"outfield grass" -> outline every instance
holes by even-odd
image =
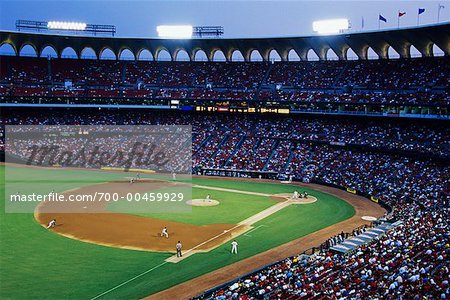
[[[82,242],[65,238],[43,228],[35,221],[32,213],[12,214],[4,212],[4,198],[0,203],[0,299],[22,299],[26,298],[45,299],[90,299],[150,269],[156,269],[106,294],[103,298],[120,298],[135,299],[161,290],[269,249],[351,217],[355,210],[347,203],[333,196],[315,191],[309,191],[320,200],[312,204],[304,205],[292,205],[258,222],[250,236],[241,236],[237,239],[240,245],[239,255],[229,255],[230,245],[223,245],[208,253],[196,254],[189,257],[177,264],[164,263],[164,259],[172,255],[167,253],[155,253],[111,248]],[[171,220],[176,220],[196,224],[227,221],[238,221],[273,204],[273,201],[265,197],[213,191],[213,198],[223,198],[223,204],[216,207],[195,207],[192,214],[174,215],[156,214],[151,216]],[[195,178],[192,183],[196,184],[266,193],[270,194],[288,192],[295,190],[292,186],[277,184]],[[80,186],[80,182],[95,180],[100,181],[116,180],[122,173],[105,173],[100,177],[98,172],[80,171],[73,172],[79,180],[64,183],[64,189]],[[62,175],[49,170],[43,173],[34,174],[37,178]],[[193,189],[194,198],[198,195],[204,195],[206,190]],[[4,185],[1,181],[0,196],[5,194]],[[4,177],[4,167],[0,165],[0,178]]]

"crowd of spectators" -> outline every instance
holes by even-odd
[[[441,200],[436,208],[412,202],[401,201],[395,201],[396,217],[404,222],[376,240],[372,243],[358,248],[356,252],[346,256],[325,251],[310,257],[302,256],[291,257],[236,281],[207,295],[200,295],[198,299],[316,299],[446,299],[450,298],[449,271],[449,253],[450,249],[447,217],[449,208]]]
[[[156,97],[168,99],[237,100],[284,101],[314,103],[344,103],[355,104],[360,103],[389,105],[410,104],[450,105],[450,97],[448,92],[450,71],[447,57],[381,61],[366,61],[286,62],[277,62],[273,64],[262,62],[156,62],[130,61],[54,59],[0,56],[0,96],[61,97],[149,98]],[[351,85],[354,89],[346,90]],[[157,90],[164,91],[161,95]],[[84,92],[71,92],[75,90]]]

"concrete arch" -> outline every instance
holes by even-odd
[[[208,57],[206,53],[203,49],[198,48],[194,50],[193,55],[193,61],[208,61]]]
[[[100,50],[98,57],[101,60],[117,60],[117,57],[115,52],[109,47],[105,47]]]
[[[244,55],[242,53],[239,49],[234,49],[231,54],[231,61],[236,62],[241,61],[245,61]]]
[[[164,47],[161,47],[155,50],[154,56],[156,61],[173,61],[173,57],[169,50],[168,49]]]
[[[330,60],[339,60],[339,58],[337,54],[336,54],[332,48],[329,48],[326,52],[325,57],[327,61]]]
[[[43,44],[40,50],[39,57],[52,57],[57,58],[58,56],[57,50],[55,49],[57,48],[50,44]]]
[[[2,53],[2,55],[15,56],[19,55],[18,54],[14,44],[6,42],[2,42],[4,43],[0,43],[0,53]],[[6,47],[7,51],[4,52],[4,51]],[[11,51],[12,49],[12,53]]]
[[[399,59],[401,57],[399,53],[391,46],[389,46],[387,52],[388,57],[386,58],[391,59]]]
[[[33,44],[29,43],[24,43],[20,48],[19,52],[19,56],[27,56],[38,57],[38,55],[39,51],[37,49]],[[32,49],[34,51],[29,51]]]
[[[345,53],[345,59],[348,60],[358,60],[359,58],[359,57],[352,48],[348,48]]]
[[[211,61],[218,62],[228,61],[227,60],[225,54],[221,49],[215,49],[210,53],[212,53],[212,57]]]
[[[306,57],[308,61],[318,61],[320,59],[316,52],[312,48],[307,51]]]
[[[125,47],[121,49],[120,48],[118,55],[118,60],[123,60],[132,61],[136,60],[136,58],[133,52],[130,48]]]
[[[60,53],[60,57],[65,58],[67,58],[78,59],[79,57],[78,53],[77,53],[73,47],[68,47],[70,46],[63,48]]]
[[[261,53],[258,49],[253,49],[250,51],[250,55],[249,58],[251,62],[255,62],[256,61],[260,62],[264,61],[263,55]]]
[[[86,46],[81,50],[80,57],[82,59],[98,59],[97,53],[95,51],[92,47]]]
[[[293,48],[291,48],[288,52],[287,60],[290,61],[300,61],[301,59],[299,55],[295,49]]]
[[[408,51],[409,53],[409,57],[414,58],[423,57],[423,55],[415,46],[411,44],[409,47]]]
[[[377,60],[379,59],[379,55],[374,51],[372,47],[367,47],[366,52],[366,58],[369,60]]]
[[[282,61],[282,59],[279,53],[276,49],[271,49],[273,50],[270,50],[268,58],[269,58],[269,61]]]
[[[439,56],[437,57],[441,56],[444,56],[445,54],[445,53],[440,47],[435,44],[432,44],[432,53],[434,57]]]
[[[152,53],[149,49],[145,48],[140,48],[135,54],[136,60],[146,60],[144,61],[153,60],[151,61],[155,60],[155,59]]]
[[[190,61],[191,59],[190,55],[188,53],[185,49],[177,49],[174,53],[174,61]]]

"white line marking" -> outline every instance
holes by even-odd
[[[218,187],[214,187],[198,185],[193,185],[192,187],[204,189],[222,191],[236,193],[254,195],[263,196],[267,196],[268,197],[273,195],[271,194],[270,194],[254,192],[239,190],[223,188]]]
[[[253,236],[249,235],[248,234],[262,227],[268,227],[265,225],[260,225],[256,227],[245,233],[244,236],[251,237]]]
[[[93,300],[103,296],[108,293],[130,282],[152,271],[168,263],[165,260],[164,262],[142,273],[120,284],[98,295],[90,299],[91,300]]]

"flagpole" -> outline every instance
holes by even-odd
[[[378,30],[380,30],[380,15],[382,14],[379,14],[378,21]]]
[[[398,25],[397,23],[399,29],[400,14],[400,12],[399,10],[397,15],[398,17]]]
[[[440,13],[443,6],[439,3],[438,6],[438,10],[437,23],[441,22],[440,21]]]
[[[420,15],[418,11],[417,18],[417,26],[419,26],[419,19]]]

